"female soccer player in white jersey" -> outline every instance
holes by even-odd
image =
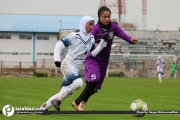
[[[107,44],[108,43],[103,40],[102,39],[100,43],[94,50],[95,44],[94,37],[90,32],[94,25],[94,19],[89,16],[85,16],[80,20],[79,25],[79,30],[75,32],[72,33],[66,37],[56,43],[54,51],[54,59],[56,67],[60,67],[63,74],[63,79],[60,92],[59,92],[47,100],[40,108],[40,110],[46,110],[51,107],[53,106],[58,110],[60,110],[60,105],[62,101],[63,100],[73,93],[73,92],[83,86],[83,82],[79,72],[82,63],[83,63],[87,53],[90,52],[95,57]],[[69,47],[68,52],[61,64],[61,59],[60,55],[63,48],[66,48],[64,47]]]
[[[165,65],[164,60],[160,57],[162,56],[159,56],[157,62],[156,63],[157,67],[157,71],[158,77],[160,84],[162,82],[162,78],[163,78],[165,74],[164,71],[164,63]]]

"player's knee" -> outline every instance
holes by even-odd
[[[83,82],[82,78],[79,78],[73,81],[76,87],[76,89],[78,89],[82,87],[83,86]]]

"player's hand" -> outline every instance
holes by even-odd
[[[135,45],[138,41],[138,38],[132,38],[131,40]]]
[[[59,68],[61,66],[61,62],[57,61],[55,61],[56,68],[57,66]]]
[[[115,46],[118,47],[122,44],[120,43],[115,43]]]

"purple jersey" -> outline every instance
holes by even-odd
[[[110,27],[110,28],[105,31],[98,25],[100,24],[96,24],[91,31],[91,34],[94,35],[95,41],[97,43],[101,42],[100,41],[103,37],[107,37],[109,39],[106,47],[104,48],[103,49],[95,58],[101,65],[107,66],[108,65],[108,61],[109,61],[111,46],[115,35],[116,36],[119,37],[125,40],[131,44],[133,44],[132,40],[131,42],[132,37],[127,35],[119,26],[113,23],[112,23]]]
[[[119,37],[125,40],[131,44],[133,44],[132,40],[131,42],[132,37],[128,36],[120,27],[115,24],[112,23],[110,27],[110,28],[105,31],[98,25],[100,24],[96,24],[91,31],[91,34],[94,35],[95,40],[96,44],[97,42],[98,44],[103,37],[108,38],[108,42],[106,47],[103,48],[99,54],[95,57],[92,56],[91,53],[88,54],[86,58],[84,63],[85,65],[85,81],[88,82],[98,82],[97,86],[96,87],[97,89],[101,89],[101,86],[103,82],[105,77],[108,64],[109,60],[111,47],[114,37],[115,36]]]

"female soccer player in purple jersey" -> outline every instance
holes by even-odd
[[[111,13],[110,9],[104,6],[98,10],[98,14],[99,20],[97,24],[95,25],[91,31],[91,34],[94,36],[96,44],[98,44],[103,38],[106,42],[107,40],[107,46],[102,49],[102,51],[97,54],[98,55],[94,57],[89,53],[86,58],[84,63],[85,67],[85,78],[86,86],[85,88],[77,99],[72,102],[72,106],[78,111],[83,111],[90,96],[94,94],[96,92],[101,89],[102,84],[106,75],[106,72],[108,65],[110,54],[111,46],[113,42],[114,36],[116,36],[123,39],[128,42],[128,43],[133,44],[137,43],[138,39],[139,38],[132,38],[132,37],[127,35],[117,24],[113,23],[110,21]]]

